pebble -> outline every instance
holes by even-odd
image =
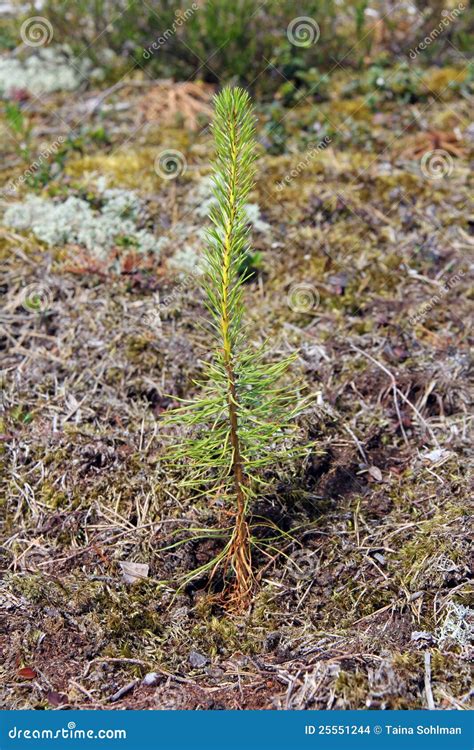
[[[148,687],[157,685],[159,683],[161,676],[159,673],[154,672],[150,672],[145,675],[142,681],[142,685]]]
[[[190,664],[194,668],[202,668],[208,664],[209,660],[205,655],[195,651],[191,651],[189,655],[188,660]]]

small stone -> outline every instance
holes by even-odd
[[[210,677],[216,680],[220,680],[224,675],[225,674],[224,670],[219,667],[213,667],[211,666],[206,668],[206,674]]]
[[[422,454],[422,458],[429,461],[429,462],[434,463],[449,456],[451,451],[442,448],[438,448],[426,453]]]
[[[383,478],[381,470],[377,467],[375,466],[371,466],[368,468],[368,472],[373,479],[378,482],[381,482]]]
[[[274,631],[267,634],[264,643],[264,648],[266,652],[270,652],[276,649],[280,643],[281,639],[281,633],[277,631]]]
[[[194,668],[198,669],[202,668],[208,664],[209,660],[206,656],[200,653],[195,651],[191,651],[188,658],[190,665]]]
[[[160,682],[161,676],[159,673],[154,672],[150,672],[145,675],[142,681],[142,685],[148,687],[155,686]]]

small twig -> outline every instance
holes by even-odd
[[[354,441],[355,444],[362,457],[363,461],[367,464],[368,464],[368,460],[362,445],[361,443],[349,426],[346,424],[343,425],[344,428],[350,435]]]
[[[435,710],[436,708],[433,697],[431,682],[431,654],[429,651],[425,651],[424,656],[425,675],[424,678],[425,693],[427,704],[428,710]]]
[[[396,605],[397,602],[395,601],[371,613],[360,618],[352,623],[352,627],[353,626],[360,623],[381,613],[386,611]]]
[[[141,660],[132,658],[120,658],[98,657],[89,662],[84,672],[83,677],[87,676],[93,664],[102,663],[112,663],[120,664],[120,663],[137,665],[145,668],[147,667],[147,663]]]
[[[457,699],[450,695],[444,690],[440,687],[438,687],[438,691],[440,695],[452,705],[455,709],[460,710],[469,710],[464,704]]]
[[[134,689],[140,681],[139,679],[136,679],[131,682],[125,685],[121,688],[118,691],[108,698],[108,702],[115,702],[119,700]]]
[[[93,702],[94,702],[94,698],[90,691],[89,691],[80,684],[74,680],[70,679],[68,683],[77,689],[77,690],[83,694],[89,699]]]
[[[388,369],[369,354],[351,343],[351,348],[368,359],[386,374],[390,378],[394,397],[394,402],[402,433],[406,443],[408,446],[408,440],[403,426],[398,403],[397,395],[401,397],[404,402],[411,408],[430,435],[435,445],[439,448],[439,444],[436,437],[431,429],[416,407],[414,405],[403,393],[398,387],[395,377]]]

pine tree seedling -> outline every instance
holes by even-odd
[[[307,404],[302,400],[295,404],[295,389],[279,385],[295,356],[269,364],[265,347],[253,345],[244,323],[244,290],[246,261],[249,251],[249,229],[245,209],[246,201],[254,183],[255,169],[255,120],[249,96],[243,89],[227,87],[215,97],[215,115],[212,128],[215,142],[215,159],[213,167],[213,191],[215,202],[210,213],[211,227],[207,233],[204,286],[215,345],[212,361],[204,363],[204,380],[198,384],[201,396],[173,410],[166,419],[185,430],[186,436],[179,445],[171,447],[170,458],[185,467],[184,485],[197,495],[217,495],[234,516],[230,529],[209,532],[208,536],[228,535],[222,550],[210,563],[192,572],[187,580],[209,571],[211,579],[219,569],[223,577],[225,603],[232,608],[241,609],[250,603],[254,582],[252,563],[253,542],[249,522],[249,511],[252,500],[267,487],[266,472],[283,460],[308,451],[295,443],[296,430],[295,419]]]

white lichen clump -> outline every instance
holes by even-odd
[[[436,633],[439,645],[442,647],[451,642],[456,643],[463,647],[469,646],[472,642],[474,635],[474,610],[463,605],[451,602],[447,611],[444,621]]]
[[[61,246],[67,244],[78,244],[99,257],[103,257],[118,244],[132,247],[142,252],[159,252],[160,243],[152,234],[136,226],[146,218],[146,212],[143,204],[135,193],[119,189],[105,189],[101,197],[103,202],[100,210],[94,210],[88,202],[80,198],[70,197],[63,202],[57,203],[37,197],[30,197],[23,203],[14,204],[7,209],[4,219],[6,225],[19,230],[31,230],[39,240],[51,246]]]
[[[169,259],[168,264],[170,267],[184,275],[193,275],[200,276],[204,271],[204,264],[202,255],[198,251],[197,249],[189,245],[185,245],[176,251]]]
[[[86,77],[90,71],[90,62],[83,58],[71,64],[71,55],[68,49],[63,47],[49,47],[37,51],[24,59],[17,58],[12,56],[0,58],[0,95],[9,97],[16,91],[27,91],[36,96],[57,91],[74,91]]]

